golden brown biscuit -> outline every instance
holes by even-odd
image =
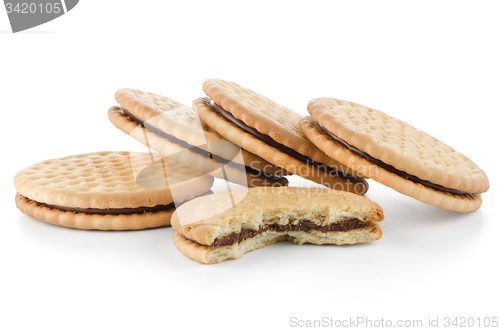
[[[288,181],[285,177],[269,176],[266,172],[245,167],[242,158],[242,154],[238,155],[241,162],[229,162],[226,160],[210,157],[210,154],[201,152],[197,149],[192,147],[187,147],[171,141],[171,139],[165,138],[147,129],[123,114],[122,108],[112,106],[108,111],[108,117],[113,124],[122,131],[133,138],[171,160],[189,167],[197,171],[241,185],[249,187],[258,186],[284,186],[288,185]],[[267,169],[264,164],[264,170],[268,170]]]
[[[169,225],[171,215],[177,205],[209,191],[213,181],[213,177],[199,173],[189,168],[161,158],[158,154],[123,152],[98,152],[71,156],[39,162],[18,172],[13,181],[17,191],[16,204],[21,211],[28,215],[53,224],[82,229],[116,230],[137,229]]]
[[[418,200],[441,208],[464,212],[476,210],[481,206],[480,193],[485,192],[489,186],[488,179],[483,171],[468,158],[432,136],[384,113],[358,104],[331,98],[319,98],[311,101],[307,106],[312,118],[304,118],[300,124],[303,133],[324,152],[348,165],[357,171],[394,189],[401,193],[412,197]]]
[[[377,204],[361,196],[347,192],[317,188],[279,187],[258,187],[246,189],[238,189],[195,199],[178,208],[171,219],[174,230],[174,243],[179,250],[190,258],[203,263],[217,263],[227,259],[237,259],[248,251],[281,241],[292,241],[298,244],[306,243],[323,244],[351,244],[379,239],[382,233],[377,223],[383,220],[383,211]]]
[[[157,94],[127,88],[116,91],[115,98],[123,108],[113,107],[109,112],[120,113],[109,117],[113,124],[123,131],[128,122],[122,120],[118,121],[118,115],[125,117],[136,125],[162,138],[161,140],[155,139],[156,146],[148,145],[146,141],[141,141],[167,157],[177,157],[171,154],[178,153],[177,149],[173,148],[174,152],[170,151],[172,144],[185,150],[189,150],[205,157],[203,158],[197,157],[197,166],[202,160],[206,164],[205,168],[215,165],[218,170],[210,174],[217,177],[232,181],[223,174],[224,170],[235,172],[231,170],[220,169],[221,164],[233,165],[233,168],[238,168],[242,173],[237,183],[246,186],[245,180],[247,176],[245,172],[251,173],[252,177],[262,176],[267,178],[253,179],[253,185],[264,185],[270,183],[277,185],[282,185],[288,181],[282,176],[291,175],[287,171],[229,142],[216,133],[200,120],[190,107],[184,105],[172,99]],[[194,163],[184,156],[180,162],[187,161],[185,165],[190,166]],[[163,145],[158,145],[163,141],[167,142]],[[193,153],[183,153],[189,156]],[[194,169],[204,171],[199,168]]]
[[[257,137],[255,132],[252,134],[237,126],[221,116],[220,112],[216,112],[210,103],[210,100],[206,98],[199,98],[193,103],[193,107],[203,121],[222,136],[232,142],[272,163],[281,167],[292,173],[330,188],[335,189],[353,192],[359,194],[364,194],[368,189],[368,184],[364,179],[345,174],[337,169],[347,170],[341,165],[335,161],[338,166],[333,165],[331,161],[329,167],[324,164],[320,164],[305,156],[299,154],[294,150],[285,146],[271,146],[273,143],[271,138],[267,136],[261,137]],[[307,144],[311,144],[306,138],[302,138]],[[252,130],[252,128],[246,127],[246,130]],[[286,153],[281,150],[283,149],[288,151]]]

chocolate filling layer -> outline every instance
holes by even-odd
[[[159,129],[155,127],[131,113],[126,109],[120,108],[123,114],[131,120],[140,126],[151,132],[180,146],[193,152],[203,156],[214,160],[219,163],[226,164],[231,162],[221,157],[213,154],[207,151],[195,146],[193,146],[179,139],[174,136],[170,135]],[[277,179],[281,178],[255,169],[245,165],[245,171],[255,176],[261,176],[266,177],[272,179]]]
[[[377,159],[349,144],[340,138],[333,134],[319,123],[315,122],[315,123],[326,136],[338,144],[347,149],[351,152],[360,157],[388,171],[413,182],[435,190],[456,195],[467,195],[471,193],[469,193],[449,188],[444,187],[419,178],[397,169],[396,168]]]
[[[220,238],[216,238],[213,244],[208,246],[210,248],[218,248],[224,246],[229,246],[236,243],[240,243],[247,239],[252,238],[267,231],[272,231],[278,233],[285,233],[289,231],[296,231],[307,232],[312,230],[319,231],[324,233],[329,232],[344,232],[356,229],[366,228],[368,222],[363,222],[356,219],[335,223],[325,226],[321,226],[307,220],[301,220],[294,224],[281,225],[279,224],[270,224],[262,226],[257,230],[241,228],[241,231],[237,233],[233,233]]]
[[[55,209],[67,212],[80,213],[88,214],[107,215],[123,215],[140,214],[148,212],[154,212],[165,211],[170,209],[175,208],[175,204],[171,203],[167,205],[159,205],[151,207],[124,208],[101,209],[95,208],[85,208],[69,207],[38,202],[29,198],[25,197],[27,200],[32,201],[36,203],[41,206],[53,209]]]
[[[284,153],[289,155],[301,161],[314,167],[319,168],[325,170],[330,175],[348,179],[354,179],[354,177],[329,167],[323,164],[316,162],[308,157],[303,155],[292,149],[284,145],[277,142],[270,137],[247,125],[243,121],[236,119],[233,115],[211,100],[210,103],[211,108],[218,114],[227,121],[238,127],[238,128],[260,140],[269,145],[279,150]]]

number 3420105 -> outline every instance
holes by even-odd
[[[32,13],[30,14],[37,13],[52,13],[59,14],[62,10],[61,3],[42,3],[38,4],[34,3],[19,3],[15,4],[9,3],[4,3],[8,14],[13,13],[25,14]]]

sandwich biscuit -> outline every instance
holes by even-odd
[[[166,157],[175,159],[196,170],[245,186],[278,185],[287,185],[288,181],[282,176],[289,175],[287,171],[266,161],[261,158],[242,149],[224,139],[201,121],[191,108],[172,99],[157,94],[126,88],[116,91],[115,98],[122,107],[111,107],[108,111],[108,117],[115,126],[127,134]]]
[[[177,163],[163,159],[157,154],[122,152],[98,152],[86,154],[70,156],[37,163],[18,172],[14,179],[16,190],[16,205],[23,213],[42,221],[71,228],[109,230],[135,230],[170,225],[171,216],[176,206],[197,196],[209,193],[213,182],[213,177],[202,174]]]
[[[300,131],[299,122],[302,116],[253,91],[240,86],[235,83],[217,79],[207,79],[203,85],[203,89],[209,98],[199,98],[194,101],[193,108],[204,122],[223,137],[244,149],[263,158],[273,164],[283,168],[292,173],[326,186],[330,188],[364,194],[368,189],[368,184],[364,179],[357,177],[359,175],[348,167],[329,157],[308,140]]]
[[[382,112],[358,104],[331,98],[317,98],[308,103],[308,110],[311,116],[303,119],[300,124],[302,132],[317,146],[329,156],[338,160],[360,173],[419,201],[442,208],[462,212],[470,212],[479,208],[482,201],[480,195],[489,188],[488,178],[480,168],[468,158],[444,143],[428,134]]]
[[[320,188],[278,187],[259,187],[246,189],[237,189],[227,192],[221,192],[208,196],[197,198],[181,206],[172,216],[172,226],[175,231],[173,235],[174,243],[181,252],[195,261],[208,264],[216,263],[230,259],[238,259],[245,253],[281,241],[292,241],[298,244],[308,243],[344,245],[376,240],[381,237],[382,231],[377,223],[383,220],[383,211],[377,204],[362,196],[347,192]],[[214,205],[218,208],[214,212]]]

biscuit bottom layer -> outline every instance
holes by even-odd
[[[260,226],[258,230],[242,228],[240,232],[227,235],[222,237],[216,238],[213,244],[206,246],[210,248],[216,248],[238,244],[246,240],[266,233],[281,234],[285,234],[288,232],[301,232],[318,231],[323,233],[334,232],[345,232],[357,229],[361,229],[367,227],[367,222],[360,221],[356,219],[325,225],[324,227],[308,220],[301,220],[293,224],[279,225],[281,224],[271,224]]]
[[[95,215],[127,215],[140,214],[148,212],[156,212],[169,210],[175,208],[175,204],[171,203],[166,205],[159,205],[151,207],[124,208],[99,209],[97,208],[85,208],[69,207],[57,205],[48,204],[39,202],[28,198],[18,193],[17,194],[20,199],[24,199],[39,206],[62,211],[68,212],[88,214]]]
[[[293,231],[281,232],[267,231],[250,238],[244,240],[240,243],[236,243],[232,245],[214,247],[202,245],[185,237],[175,230],[173,237],[175,246],[185,255],[196,261],[207,264],[218,263],[227,260],[239,259],[247,252],[280,242],[287,241],[300,245],[306,243],[321,245],[325,244],[334,245],[354,244],[378,240],[382,236],[382,232],[379,226],[374,222],[366,222],[366,226],[362,228],[354,229],[347,231]]]

